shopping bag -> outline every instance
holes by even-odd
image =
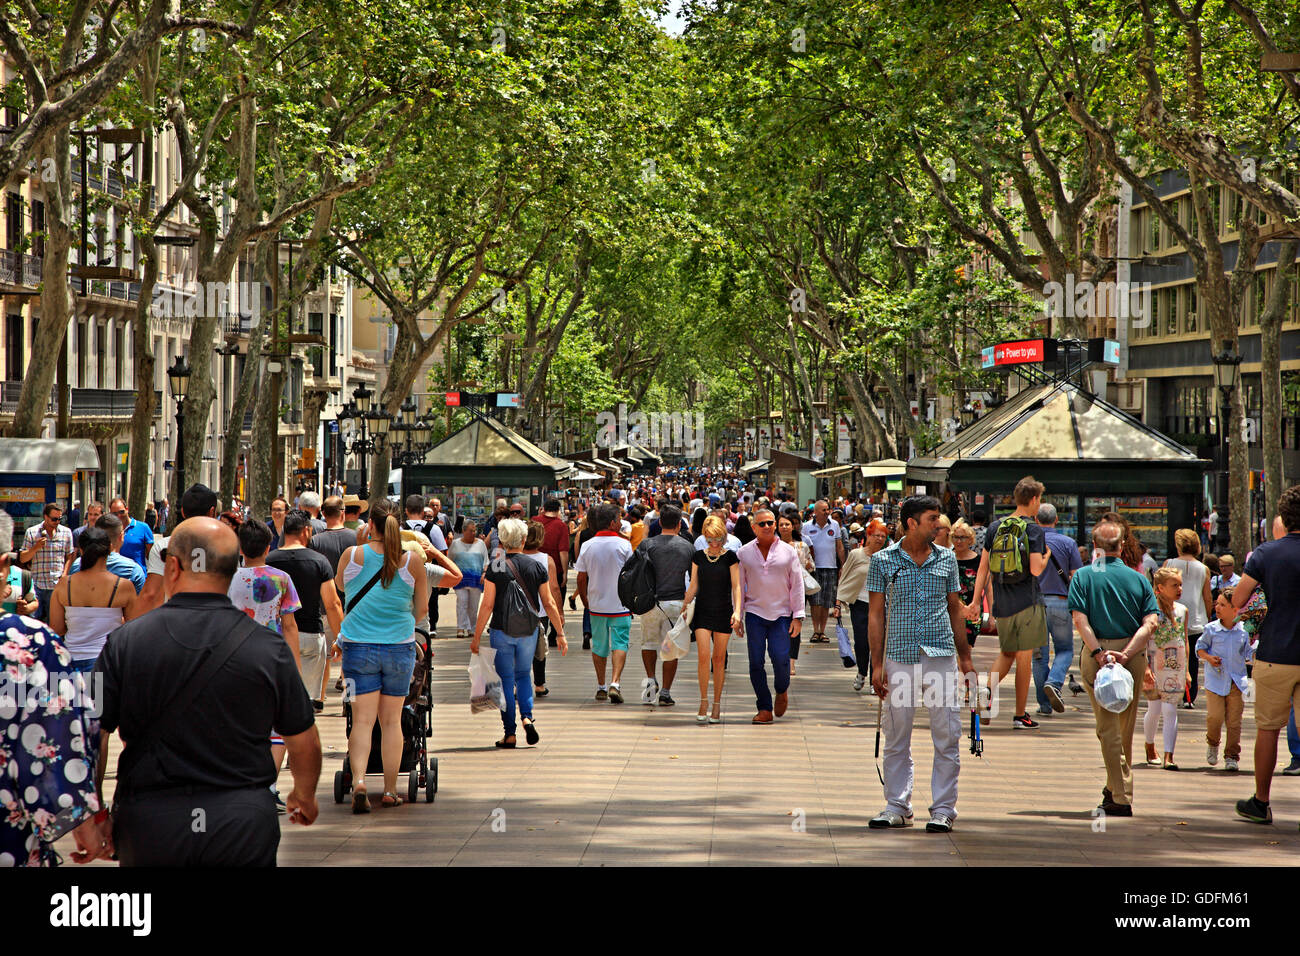
[[[821,589],[821,584],[814,575],[805,568],[803,571],[803,576],[805,595],[808,596],[818,593]]]
[[[1094,681],[1094,695],[1100,706],[1113,713],[1122,713],[1132,704],[1134,697],[1134,681],[1127,669],[1114,663],[1101,667]]]
[[[660,652],[663,660],[668,661],[680,659],[688,655],[690,651],[690,622],[693,616],[693,602],[686,607],[670,629],[661,643]]]
[[[840,654],[845,664],[845,667],[853,666],[857,663],[854,658],[854,650],[847,630],[842,623],[836,623],[836,632]]]
[[[500,676],[496,672],[494,662],[496,651],[489,647],[482,647],[477,654],[471,654],[471,660],[468,667],[471,683],[471,696],[470,700],[471,712],[475,714],[491,710],[502,711],[505,707],[505,698]]]

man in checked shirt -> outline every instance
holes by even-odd
[[[899,516],[905,532],[901,539],[873,555],[867,581],[873,690],[883,700],[884,772],[887,807],[868,823],[873,830],[913,826],[911,735],[918,696],[928,709],[934,746],[931,817],[927,832],[951,832],[955,820],[965,674],[973,683],[974,671],[966,635],[957,564],[953,551],[934,545],[942,505],[932,496],[912,496],[903,502]]]

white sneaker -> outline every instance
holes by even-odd
[[[853,688],[855,692],[860,692],[863,688],[866,680],[862,674],[856,674],[853,680]]]
[[[657,680],[650,678],[646,678],[642,681],[641,688],[641,703],[648,706],[654,706],[659,691]]]
[[[1237,759],[1231,758],[1226,758],[1224,768],[1226,772],[1239,772],[1239,764]]]
[[[1217,747],[1207,745],[1206,759],[1209,766],[1216,766],[1218,762],[1219,751]]]

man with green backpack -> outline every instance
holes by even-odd
[[[980,613],[979,598],[990,578],[993,586],[993,614],[996,620],[1000,649],[997,672],[999,682],[1015,667],[1015,712],[1012,725],[1017,729],[1036,729],[1040,725],[1026,712],[1034,651],[1047,643],[1048,634],[1045,604],[1037,581],[1048,563],[1045,532],[1035,521],[1045,487],[1029,475],[1018,482],[1013,493],[1016,509],[1011,515],[996,519],[988,526],[975,585],[976,600],[966,607],[966,616],[974,621]]]

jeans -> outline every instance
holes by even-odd
[[[1046,594],[1044,599],[1050,642],[1034,650],[1033,673],[1037,699],[1041,709],[1052,709],[1044,690],[1047,683],[1059,690],[1063,687],[1073,660],[1074,644],[1072,618],[1065,598]],[[1049,646],[1053,655],[1050,666],[1048,660]]]
[[[537,630],[525,637],[511,637],[496,629],[489,629],[490,645],[496,652],[495,667],[502,680],[505,702],[502,717],[505,736],[515,735],[516,726],[515,711],[517,702],[520,718],[532,719],[534,696],[532,680],[532,666],[538,634]]]
[[[869,602],[859,600],[853,602],[850,606],[850,612],[857,667],[859,674],[869,679],[871,671],[870,646],[868,637],[869,621]]]
[[[1300,761],[1300,733],[1297,729],[1297,721],[1295,709],[1293,708],[1290,714],[1287,730],[1287,734],[1288,748],[1293,760]]]
[[[791,616],[784,616],[774,621],[769,621],[750,613],[745,613],[745,633],[748,646],[751,683],[756,695],[757,711],[773,711],[773,697],[768,685],[765,663],[765,655],[770,655],[773,665],[775,692],[779,694],[787,692],[790,682],[790,636]]]
[[[1187,644],[1189,687],[1185,697],[1186,701],[1194,703],[1197,697],[1200,659],[1197,657],[1195,649],[1197,641],[1204,632],[1200,631],[1193,633],[1189,631],[1187,635]]]
[[[53,589],[43,589],[35,586],[38,603],[38,608],[35,615],[36,618],[44,622],[48,623],[49,619],[49,611]]]

